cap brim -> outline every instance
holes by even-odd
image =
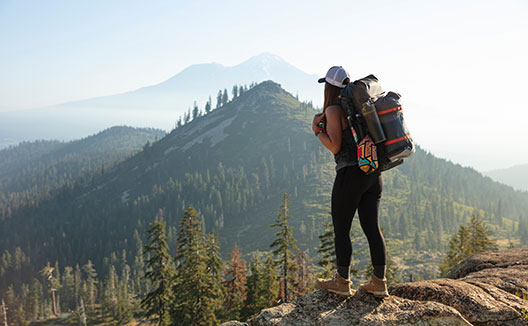
[[[322,83],[326,82],[325,77],[324,78],[320,78],[318,81],[318,83]]]

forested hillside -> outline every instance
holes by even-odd
[[[158,141],[145,146],[140,152],[109,169],[102,169],[94,162],[90,166],[101,171],[92,177],[66,186],[45,200],[25,202],[0,221],[0,251],[4,253],[0,274],[0,290],[11,284],[27,283],[49,262],[58,266],[87,266],[104,279],[113,265],[132,266],[131,274],[138,278],[142,269],[142,245],[145,241],[145,230],[161,209],[168,228],[167,238],[171,248],[175,248],[178,224],[189,204],[198,209],[207,232],[216,231],[224,258],[236,242],[244,254],[257,250],[268,250],[275,234],[270,225],[274,221],[285,190],[289,193],[293,232],[299,246],[315,259],[319,244],[318,235],[324,231],[324,222],[329,219],[331,185],[335,176],[333,158],[313,135],[310,126],[315,109],[286,92],[276,83],[267,81],[243,92],[226,104],[179,127]],[[403,165],[384,174],[384,192],[381,222],[394,255],[427,250],[439,252],[445,245],[447,235],[454,232],[474,214],[482,216],[492,227],[496,238],[528,242],[526,231],[519,228],[528,214],[528,195],[494,182],[475,171],[438,158],[418,148],[418,152]],[[354,222],[354,251],[361,253],[367,248],[358,223]],[[357,260],[365,266],[368,255],[364,255]]]
[[[0,151],[0,219],[9,218],[14,210],[20,206],[26,204],[38,205],[39,201],[51,197],[58,188],[71,189],[75,183],[89,183],[94,174],[104,173],[104,169],[109,167],[139,151],[145,143],[153,142],[164,136],[164,132],[158,129],[136,128],[120,126],[107,129],[97,134],[78,140],[67,142],[52,140],[44,140],[32,142],[23,142],[18,145]]]

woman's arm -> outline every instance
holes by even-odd
[[[333,105],[326,108],[325,112],[326,120],[326,133],[319,133],[318,137],[322,144],[334,154],[338,153],[341,149],[342,137],[342,131],[341,116],[342,112],[340,107],[336,105]],[[312,127],[316,126],[322,118],[322,115],[316,115],[314,118],[314,122]]]

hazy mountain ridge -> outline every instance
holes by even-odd
[[[52,191],[65,186],[71,186],[80,180],[93,177],[93,174],[98,173],[138,151],[146,142],[152,142],[164,136],[164,131],[153,129],[141,129],[122,126],[124,127],[113,127],[91,136],[78,140],[67,142],[62,142],[55,140],[46,141],[24,142],[0,151],[0,205],[1,219],[8,215],[6,211],[11,211],[26,201],[38,201],[50,195]]]
[[[0,112],[0,144],[11,144],[15,141],[56,138],[62,140],[75,139],[117,124],[124,124],[140,127],[153,127],[171,131],[179,116],[183,116],[196,100],[201,110],[210,95],[215,102],[218,91],[227,89],[230,98],[233,85],[248,85],[252,83],[272,79],[280,83],[293,94],[298,94],[301,100],[310,99],[319,104],[322,100],[321,85],[316,82],[317,76],[307,74],[276,56],[268,53],[263,53],[237,65],[229,67],[214,63],[192,65],[165,81],[158,84],[119,94],[69,102],[42,108],[18,111]]]
[[[332,156],[313,135],[310,126],[315,109],[298,101],[273,81],[261,83],[225,105],[178,128],[140,152],[92,179],[90,183],[78,184],[36,207],[27,206],[14,213],[12,218],[0,223],[0,251],[12,250],[18,245],[37,264],[45,264],[47,260],[60,260],[61,265],[70,265],[92,259],[96,266],[102,266],[104,257],[125,248],[130,258],[136,254],[134,233],[141,237],[146,226],[162,207],[169,228],[168,241],[174,241],[176,226],[186,206],[193,205],[201,211],[207,231],[215,229],[220,237],[222,252],[227,253],[236,241],[244,253],[267,249],[273,238],[274,231],[269,226],[275,218],[284,189],[289,191],[291,202],[292,225],[300,246],[314,256],[324,221],[328,220],[331,187],[335,174]],[[419,148],[417,153],[403,165],[384,174],[384,194],[381,210],[381,224],[397,253],[409,251],[409,247],[439,250],[448,233],[452,233],[475,212],[496,225],[492,225],[499,238],[513,234],[518,215],[528,213],[528,195],[491,181],[477,172],[434,157]],[[357,223],[353,223],[355,251],[361,253],[368,247]],[[22,234],[33,240],[29,243],[13,235]],[[500,225],[495,212],[501,206]],[[367,255],[361,255],[361,264],[365,264]]]
[[[494,180],[499,182],[513,187],[519,190],[528,191],[528,164],[521,165],[517,165],[509,168],[486,171],[484,174],[488,176]]]

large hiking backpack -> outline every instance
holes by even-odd
[[[351,128],[356,132],[359,140],[363,139],[367,134],[371,137],[376,145],[379,164],[379,171],[384,171],[390,169],[403,163],[403,159],[412,155],[415,151],[415,146],[404,120],[399,94],[392,92],[385,94],[377,78],[372,75],[367,76],[347,85],[341,92],[341,103],[347,114],[347,119]]]

